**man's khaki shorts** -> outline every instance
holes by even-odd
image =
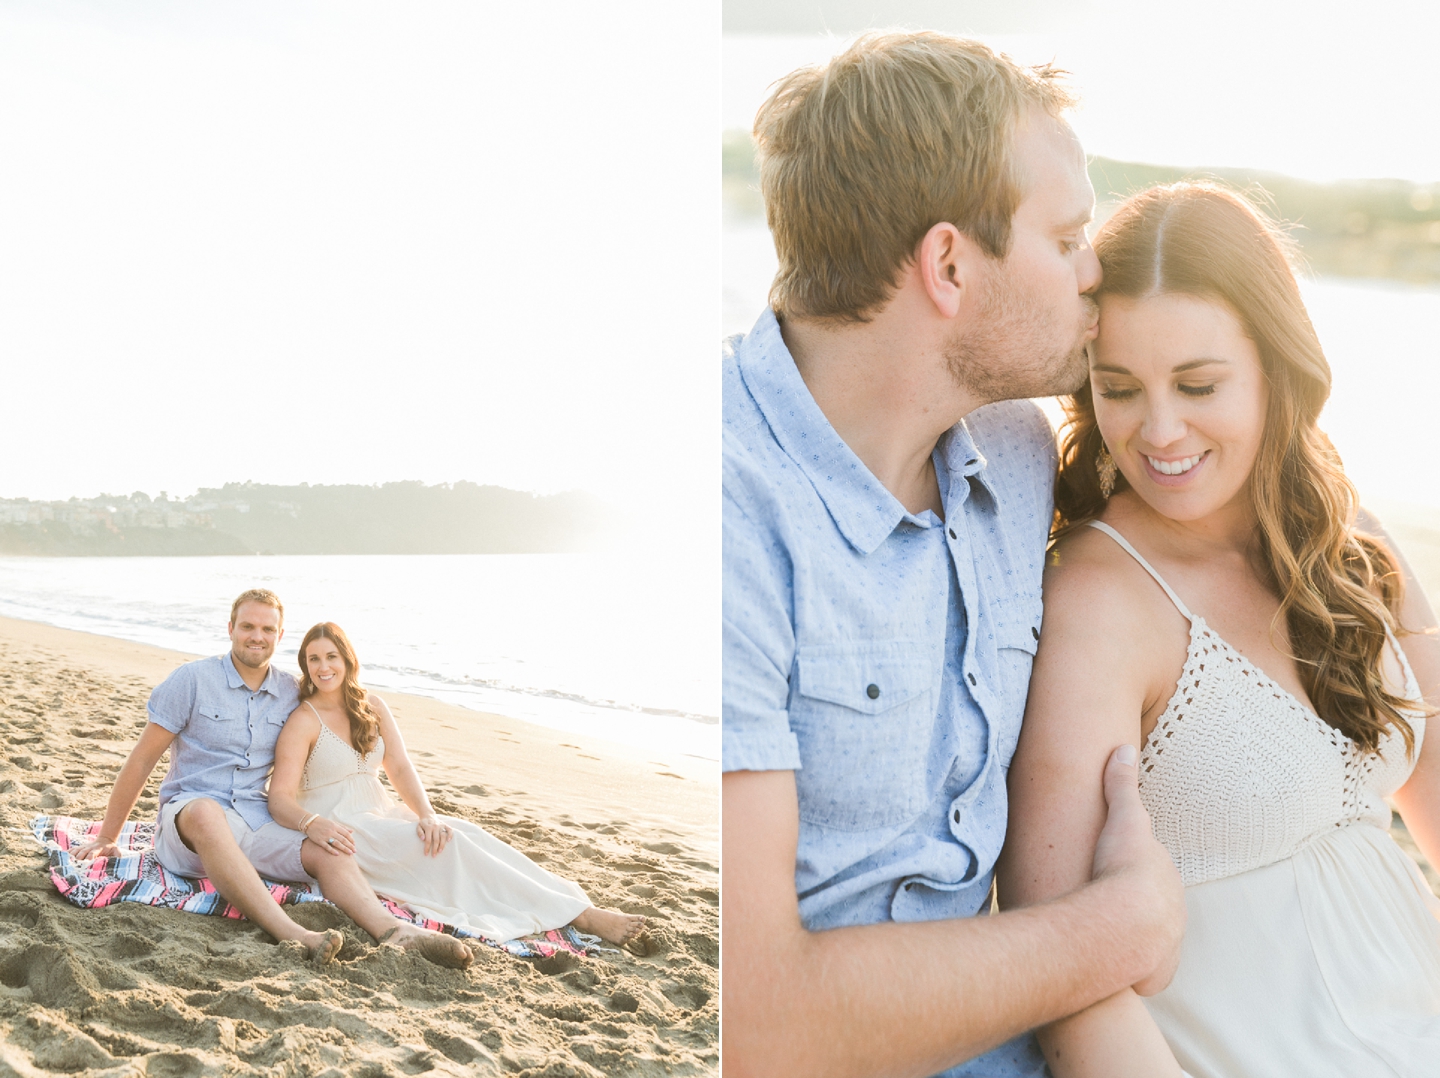
[[[300,851],[305,835],[271,821],[253,830],[238,812],[227,806],[221,806],[238,846],[262,877],[276,881],[313,882],[303,867]],[[194,800],[204,799],[203,795],[171,799],[161,808],[155,838],[155,853],[164,868],[178,875],[193,878],[205,877],[206,873],[199,856],[185,844],[176,827],[175,818],[181,808]]]

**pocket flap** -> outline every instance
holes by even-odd
[[[997,649],[1012,648],[1023,650],[1033,656],[1037,650],[1043,611],[1043,607],[1039,597],[1024,596],[1010,599],[996,605],[993,609],[995,624],[995,641]]]
[[[202,705],[198,705],[195,710],[202,717],[213,720],[219,720],[223,717],[221,711],[218,707]]]
[[[798,692],[807,697],[839,705],[867,714],[878,714],[929,691],[938,671],[939,660],[927,659],[925,646],[918,643],[894,643],[885,645],[845,646],[841,645],[801,648],[797,654]]]

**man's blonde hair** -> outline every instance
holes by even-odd
[[[280,599],[274,592],[267,589],[256,588],[247,590],[237,597],[232,605],[230,620],[232,626],[236,623],[239,608],[245,603],[253,602],[272,607],[276,609],[280,617],[280,621],[283,627],[284,610]]]
[[[771,306],[780,317],[866,322],[893,294],[902,268],[912,260],[920,240],[936,223],[950,222],[997,259],[1009,252],[1011,220],[1023,194],[1010,159],[1013,128],[1027,106],[1057,116],[1076,101],[1052,66],[1025,68],[979,42],[932,32],[867,34],[824,65],[799,69],[781,80],[757,115],[754,131],[767,216],[780,263],[770,294]]]

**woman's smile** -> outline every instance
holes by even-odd
[[[344,659],[334,647],[332,642],[323,637],[313,642],[307,649],[306,660],[312,681],[317,689],[322,692],[337,691],[343,686],[348,668]]]
[[[1101,331],[1095,345],[1091,374],[1096,419],[1108,451],[1134,491],[1158,512],[1175,520],[1197,520],[1232,504],[1245,488],[1264,432],[1268,391],[1257,348],[1231,309],[1216,300],[1188,295],[1164,293],[1140,298],[1106,295],[1101,298]]]
[[[1209,460],[1211,451],[1207,450],[1201,453],[1190,456],[1177,458],[1171,457],[1167,458],[1141,453],[1141,457],[1151,480],[1163,486],[1172,487],[1179,487],[1196,480],[1199,474],[1200,466]]]

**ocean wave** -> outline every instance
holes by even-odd
[[[584,706],[664,718],[677,718],[708,725],[718,725],[719,717],[671,709],[650,707],[613,700],[592,698],[579,694],[546,688],[508,684],[498,680],[467,677],[449,677],[427,670],[372,662],[364,665],[367,671],[384,671],[437,684],[451,690],[462,690],[469,688],[516,694],[572,703]]]
[[[232,596],[247,586],[266,585],[286,596],[287,620],[300,627],[342,612],[348,632],[365,650],[364,679],[374,689],[409,693],[488,713],[633,745],[667,745],[703,759],[718,758],[719,732],[715,660],[681,644],[709,623],[706,597],[655,589],[648,567],[638,563],[573,556],[458,556],[446,559],[399,555],[386,557],[170,558],[0,558],[0,614],[195,655],[214,654],[229,648],[225,633]],[[295,672],[301,632],[291,632],[276,651],[276,664]]]

